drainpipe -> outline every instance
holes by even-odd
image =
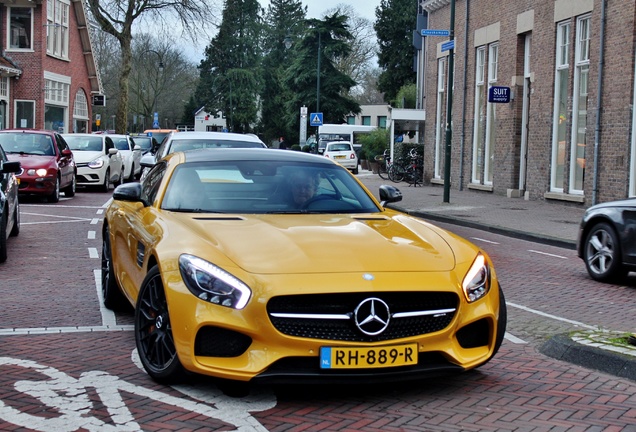
[[[601,120],[601,99],[603,87],[602,82],[603,82],[604,50],[605,27],[606,17],[606,0],[602,0],[601,5],[601,26],[599,52],[598,74],[597,87],[597,104],[596,111],[594,151],[593,178],[592,205],[597,204],[599,165],[598,159],[599,155]]]
[[[469,5],[470,1],[466,0],[465,5],[465,20],[464,35],[465,39],[464,48],[464,60],[463,83],[463,100],[466,101],[467,89],[467,69],[468,47],[467,45],[468,41],[469,17]],[[463,173],[465,146],[466,106],[465,102],[462,105],[462,117],[460,143],[460,162],[459,169],[460,173],[459,178],[459,191],[463,190],[464,177]]]

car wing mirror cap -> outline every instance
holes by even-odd
[[[388,203],[398,202],[402,200],[403,197],[401,191],[397,188],[393,186],[389,185],[381,185],[379,189],[380,200],[383,207]]]
[[[128,183],[120,185],[116,187],[113,193],[113,200],[117,200],[131,202],[141,202],[145,206],[149,205],[141,198],[142,187],[140,183],[136,182],[134,183]]]
[[[153,155],[149,154],[144,154],[140,160],[140,165],[145,168],[152,168],[155,164],[155,158]]]

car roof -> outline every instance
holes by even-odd
[[[205,149],[174,153],[166,157],[173,157],[178,154],[182,155],[186,163],[195,162],[218,161],[247,161],[251,160],[266,161],[274,161],[297,162],[317,163],[333,165],[335,163],[332,160],[318,155],[295,151],[281,151],[264,148],[225,148],[216,150]]]
[[[172,141],[194,139],[214,139],[232,141],[254,142],[263,143],[260,139],[254,135],[224,132],[220,132],[188,131],[184,131],[174,135],[170,138]]]
[[[50,135],[54,135],[55,133],[56,132],[46,130],[26,129],[3,129],[5,130],[0,130],[0,133],[22,133],[37,134]]]

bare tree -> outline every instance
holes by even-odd
[[[361,105],[378,104],[384,103],[384,96],[378,89],[378,83],[381,69],[377,68],[368,68],[363,74],[357,86],[352,91],[352,95]]]
[[[358,15],[353,5],[349,4],[339,3],[336,7],[324,12],[323,16],[332,15],[337,12],[348,17],[347,21],[348,29],[353,36],[351,44],[351,51],[349,55],[336,59],[335,65],[337,69],[351,77],[356,83],[360,83],[364,76],[373,65],[373,61],[377,54],[376,35],[371,21]]]
[[[93,17],[102,30],[116,38],[119,44],[121,57],[119,72],[119,102],[116,117],[116,128],[118,133],[126,132],[128,112],[129,96],[128,88],[132,62],[132,38],[133,24],[144,15],[149,15],[166,26],[174,27],[175,21],[180,22],[184,32],[189,34],[195,40],[195,35],[215,19],[215,15],[209,11],[216,9],[215,0],[88,0],[88,6]]]

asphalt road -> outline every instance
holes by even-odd
[[[564,431],[636,431],[636,382],[545,357],[537,350],[547,336],[583,327],[636,328],[635,314],[626,312],[636,301],[636,289],[592,283],[572,251],[459,227],[445,227],[481,245],[492,255],[499,278],[503,281],[509,309],[508,334],[497,357],[479,369],[461,375],[395,385],[367,386],[256,387],[244,398],[232,398],[223,394],[211,380],[199,376],[175,388],[156,384],[137,366],[131,312],[116,315],[99,305],[101,219],[109,194],[80,190],[74,198],[51,204],[22,199],[22,231],[17,238],[9,238],[9,259],[0,268],[0,430],[72,431],[77,430],[127,430],[354,431]]]

